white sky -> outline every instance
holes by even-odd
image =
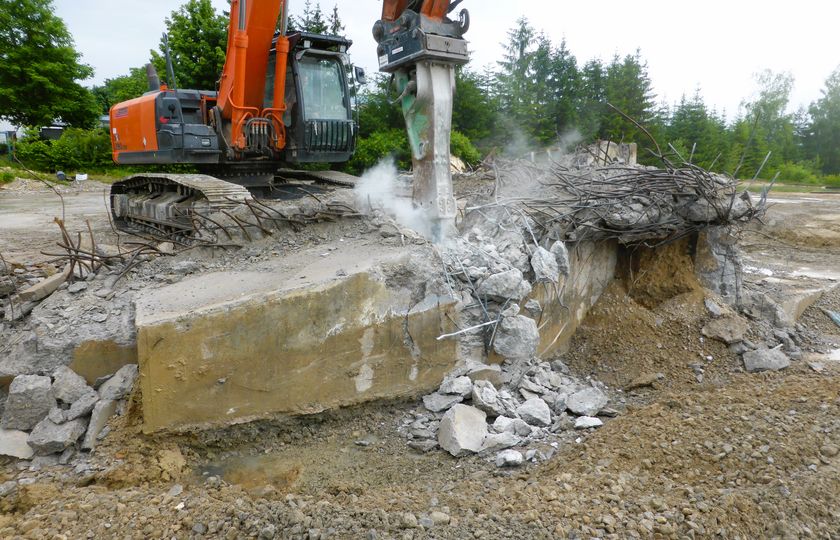
[[[836,29],[840,13],[840,3],[830,0],[727,0],[685,1],[675,0],[603,0],[596,2],[557,0],[466,0],[461,6],[471,11],[472,25],[467,36],[471,43],[474,68],[495,64],[502,51],[501,44],[518,17],[524,16],[558,43],[563,36],[580,63],[596,56],[608,61],[615,53],[628,54],[639,48],[647,61],[658,101],[676,102],[683,93],[690,95],[699,86],[707,104],[734,115],[741,101],[755,91],[752,74],[765,69],[792,72],[796,80],[791,109],[818,99],[824,80],[840,63],[840,49]],[[156,47],[167,15],[182,4],[180,0],[55,0],[58,15],[64,19],[86,61],[96,69],[94,83],[127,73],[130,67],[140,66],[149,60],[149,50]],[[325,13],[337,4],[349,37],[355,42],[351,52],[355,62],[371,72],[376,66],[375,43],[369,31],[382,10],[380,0],[320,0]],[[303,0],[292,0],[291,12],[300,12]],[[212,0],[219,10],[228,4],[226,0]]]

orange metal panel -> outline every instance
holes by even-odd
[[[441,21],[446,15],[450,5],[450,0],[426,0],[422,6],[421,13],[434,20]]]
[[[388,21],[395,21],[405,10],[409,0],[384,0],[383,4],[382,19]]]
[[[123,152],[153,152],[158,150],[156,123],[156,112],[155,101],[158,93],[139,97],[116,105],[110,109],[110,117],[111,137],[114,161],[119,163],[119,154]]]

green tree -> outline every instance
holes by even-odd
[[[178,87],[183,88],[210,90],[215,88],[224,67],[227,45],[228,18],[216,12],[210,0],[189,0],[178,9],[172,12],[166,23],[175,74]],[[152,62],[160,74],[166,74],[165,47],[163,39],[161,39],[159,51],[151,51]]]
[[[0,116],[17,125],[44,125],[58,121],[74,126],[86,127],[94,124],[98,115],[97,104],[91,92],[78,82],[94,75],[92,68],[82,63],[80,54],[75,50],[73,41],[63,21],[55,15],[52,0],[0,0]]]
[[[721,171],[725,162],[723,156],[727,149],[727,131],[724,120],[708,109],[703,100],[698,88],[691,100],[683,96],[672,112],[666,132],[668,141],[676,147],[685,149],[680,151],[682,158],[702,167]]]
[[[101,109],[101,114],[107,114],[112,106],[118,103],[141,96],[144,93],[148,90],[148,83],[145,68],[131,68],[129,74],[105,80],[103,85],[93,87],[92,91]]]
[[[641,52],[637,50],[634,55],[628,55],[621,59],[616,55],[606,69],[606,76],[604,80],[604,99],[643,126],[652,120],[654,109],[654,96],[652,90],[652,84],[647,72],[647,66],[641,56]],[[599,133],[600,138],[616,141],[635,142],[642,147],[652,144],[634,123],[610,109],[603,116]]]
[[[478,75],[465,67],[456,71],[456,89],[453,106],[453,129],[459,131],[465,135],[473,142],[479,144],[489,141],[495,130],[497,104],[488,91],[491,82],[486,75]]]
[[[827,79],[820,99],[811,104],[809,111],[811,120],[805,131],[805,150],[811,159],[820,163],[822,172],[826,174],[840,174],[840,67],[838,67]]]
[[[290,17],[290,27],[295,30],[320,34],[325,34],[330,30],[330,26],[332,21],[328,22],[324,17],[320,2],[316,2],[314,8],[310,0],[305,1],[302,17]],[[334,12],[337,18],[337,6]],[[340,25],[340,20],[336,18],[336,22]]]
[[[343,24],[339,14],[338,7],[339,6],[335,5],[327,21],[328,26],[329,34],[337,36],[344,36],[345,25]]]

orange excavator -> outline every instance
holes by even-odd
[[[124,228],[138,228],[188,238],[193,232],[191,212],[231,208],[252,197],[252,192],[295,177],[295,166],[313,163],[344,163],[352,157],[359,131],[355,100],[358,85],[364,84],[364,71],[353,67],[347,52],[353,42],[341,37],[288,31],[288,0],[232,0],[227,54],[217,91],[176,88],[173,66],[168,62],[169,86],[161,85],[153,68],[148,69],[150,90],[142,96],[113,106],[109,114],[114,162],[126,165],[193,165],[201,174],[134,174],[112,185],[111,210],[117,224]],[[449,145],[455,68],[469,59],[463,35],[469,27],[469,14],[463,9],[455,22],[448,16],[462,0],[384,0],[381,20],[374,25],[380,69],[393,75],[411,142],[415,176],[414,202],[428,211],[442,233],[454,223],[455,207],[449,169]],[[335,171],[299,172],[300,177],[335,183],[349,183],[347,176]]]

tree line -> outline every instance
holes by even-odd
[[[779,174],[783,181],[813,181],[820,175],[840,175],[840,68],[826,79],[821,99],[792,113],[789,109],[793,79],[790,74],[766,71],[756,76],[757,97],[745,102],[733,120],[706,104],[699,89],[671,104],[658,102],[642,52],[580,62],[563,39],[558,44],[523,17],[509,30],[504,45],[504,53],[496,65],[479,70],[469,66],[458,70],[452,133],[453,153],[474,164],[491,151],[522,155],[528,149],[571,142],[589,142],[597,139],[638,143],[642,160],[652,160],[653,138],[669,153],[708,169],[750,178],[758,171],[763,179]],[[145,71],[141,65],[90,89],[79,84],[94,73],[80,57],[62,20],[54,14],[52,0],[0,0],[0,116],[18,125],[46,125],[58,121],[73,127],[90,128],[114,104],[140,95],[147,90]],[[228,14],[216,12],[209,0],[188,0],[165,19],[178,87],[214,89],[225,60]],[[390,153],[404,166],[408,166],[409,157],[403,122],[389,78],[378,74],[358,95],[361,140],[349,170],[359,172]],[[337,6],[325,13],[318,1],[306,0],[301,16],[290,18],[290,29],[340,35],[345,30]],[[163,42],[149,56],[159,73],[166,74]],[[54,158],[47,167],[62,166]]]

